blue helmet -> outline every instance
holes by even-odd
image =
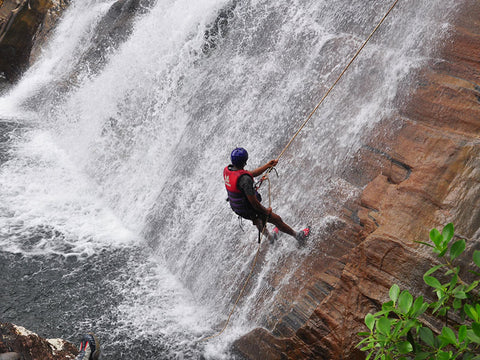
[[[232,151],[231,156],[231,160],[232,164],[236,167],[243,167],[246,163],[248,159],[248,152],[243,148],[237,148]]]

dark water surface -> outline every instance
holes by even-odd
[[[14,226],[5,226],[0,229],[0,243],[9,248],[0,250],[0,322],[10,322],[24,327],[46,338],[62,338],[78,345],[81,334],[93,331],[101,341],[103,359],[202,359],[201,350],[189,334],[167,334],[145,331],[136,327],[134,319],[125,316],[125,312],[135,308],[135,304],[146,306],[141,297],[158,287],[162,288],[162,279],[150,258],[150,249],[135,245],[117,248],[92,249],[89,254],[70,255],[73,251],[75,240],[50,225],[25,226],[20,219]],[[23,128],[15,121],[0,120],[0,175],[4,165],[15,156],[13,149],[15,140],[22,132]],[[12,218],[16,216],[5,204],[0,204],[0,218]],[[151,314],[141,314],[147,317],[158,318],[154,300]],[[158,301],[162,304],[161,295]]]
[[[161,335],[152,335],[136,333],[134,329],[127,329],[119,318],[117,306],[126,301],[131,294],[128,289],[136,282],[128,275],[128,267],[136,263],[145,261],[145,256],[140,249],[106,250],[87,258],[65,257],[60,255],[38,256],[27,256],[0,251],[0,271],[1,275],[0,310],[2,322],[10,322],[23,326],[45,338],[63,338],[77,344],[82,333],[93,331],[100,338],[105,359],[202,359],[197,350],[183,347],[176,349],[171,340],[166,339]],[[25,239],[25,244],[37,241],[34,237]],[[117,285],[124,284],[123,292]],[[45,234],[39,233],[39,238]]]

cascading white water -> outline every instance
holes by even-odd
[[[267,279],[290,258],[297,258],[290,266],[301,266],[303,255],[312,247],[321,245],[321,237],[301,251],[286,235],[267,254],[266,261],[236,314],[228,334],[200,350],[192,339],[212,330],[211,325],[224,320],[248,268],[256,246],[256,230],[247,223],[243,233],[227,203],[221,175],[232,148],[241,145],[250,151],[250,169],[276,156],[391,4],[384,1],[344,0],[333,2],[324,0],[292,1],[159,0],[136,19],[130,38],[117,48],[109,50],[105,64],[95,69],[78,61],[92,45],[96,26],[115,1],[73,1],[40,59],[8,94],[0,99],[0,118],[19,124],[23,128],[10,143],[9,158],[0,168],[0,241],[3,251],[33,255],[50,254],[85,257],[112,248],[144,248],[155,254],[141,258],[144,263],[125,266],[126,275],[112,280],[118,293],[133,294],[119,304],[115,329],[103,329],[104,334],[116,333],[115,341],[129,331],[155,336],[161,334],[169,341],[190,349],[184,356],[222,358],[230,340],[259,324],[267,314],[278,290],[270,287]],[[439,0],[406,0],[401,2],[279,164],[280,179],[273,179],[273,208],[294,228],[310,223],[319,233],[334,205],[328,202],[328,193],[334,190],[348,198],[356,191],[339,177],[347,160],[361,145],[363,136],[376,122],[395,112],[398,90],[409,82],[409,75],[426,61],[432,49],[448,32],[448,20],[461,2],[449,3]],[[21,245],[26,233],[38,231],[38,226],[52,228],[64,235],[47,237],[27,247]],[[157,358],[181,357],[178,345]]]

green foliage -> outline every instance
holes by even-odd
[[[358,334],[362,339],[357,346],[363,351],[367,352],[366,359],[381,360],[422,360],[426,359],[445,360],[480,360],[480,300],[477,288],[480,281],[476,280],[470,283],[464,282],[460,276],[460,267],[453,263],[465,252],[466,244],[464,238],[453,242],[454,234],[454,226],[450,223],[445,226],[441,232],[434,228],[430,233],[430,243],[419,242],[432,248],[433,252],[437,254],[441,263],[430,268],[423,276],[424,282],[432,288],[437,300],[431,303],[424,300],[423,295],[416,298],[407,290],[401,291],[400,287],[394,283],[389,291],[389,301],[382,304],[382,310],[374,314],[366,314],[365,323],[369,331]],[[427,312],[431,315],[443,320],[445,324],[440,333],[435,333],[426,324],[423,314]],[[475,251],[473,255],[473,263],[480,269],[480,251]],[[455,319],[461,319],[465,323],[453,325],[448,317],[455,313]],[[475,270],[471,273],[480,276],[480,272]]]

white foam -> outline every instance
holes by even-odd
[[[25,135],[25,139],[12,150],[10,160],[0,168],[0,204],[0,242],[3,250],[20,251],[22,238],[46,234],[34,247],[21,249],[27,253],[37,254],[53,252],[58,253],[65,251],[64,255],[85,253],[90,254],[105,246],[120,246],[131,243],[136,237],[125,228],[113,213],[95,194],[95,186],[76,167],[65,154],[63,150],[57,147],[48,133],[41,131],[32,131]],[[56,236],[52,233],[53,229],[61,233]]]
[[[106,1],[85,0],[83,1],[72,1],[67,10],[62,16],[63,19],[55,29],[51,40],[42,51],[38,61],[32,65],[14,88],[5,96],[0,99],[0,117],[4,118],[13,116],[23,120],[32,119],[26,117],[24,106],[29,102],[29,98],[36,95],[40,91],[44,92],[50,83],[60,80],[71,72],[78,63],[81,52],[90,42],[94,34],[95,26],[109,8],[114,1],[110,0]]]

